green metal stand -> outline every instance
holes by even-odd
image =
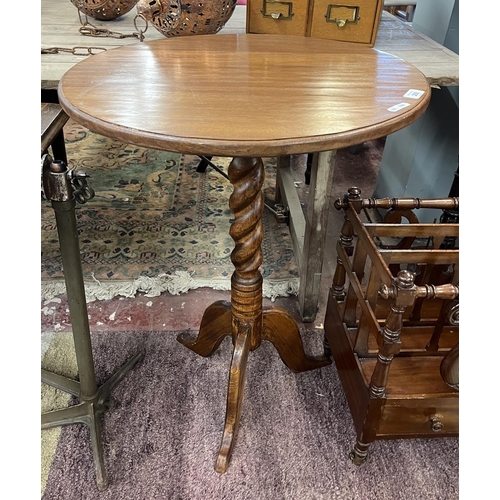
[[[94,193],[87,185],[83,177],[75,177],[62,161],[53,161],[49,155],[42,157],[42,178],[45,197],[51,201],[55,214],[74,341],[79,377],[79,382],[41,369],[42,382],[80,398],[80,403],[74,406],[41,414],[41,430],[76,423],[83,423],[89,426],[98,489],[102,491],[108,487],[108,480],[104,463],[101,435],[101,415],[113,406],[111,391],[123,378],[143,357],[143,353],[136,354],[121,367],[102,385],[98,388],[96,381],[85,294],[75,213],[76,200],[84,202],[93,197]]]

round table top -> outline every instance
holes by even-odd
[[[361,45],[307,37],[255,34],[225,35],[217,34],[171,38],[128,45],[91,56],[77,64],[62,77],[58,89],[60,104],[69,116],[94,132],[139,146],[183,153],[228,156],[269,156],[308,153],[342,148],[387,135],[408,125],[424,112],[430,100],[431,91],[424,75],[412,65],[394,56]]]

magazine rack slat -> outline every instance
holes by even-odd
[[[458,222],[458,198],[446,198],[435,200],[405,199],[362,199],[359,189],[351,188],[343,200],[337,200],[335,207],[345,211],[345,220],[337,246],[337,265],[329,295],[325,320],[325,349],[328,355],[333,355],[356,429],[357,441],[350,456],[357,466],[366,460],[370,444],[377,439],[448,437],[459,435],[458,404],[458,286],[459,252],[458,247],[459,225],[455,223],[420,224],[413,210],[419,208],[436,208],[455,215]],[[362,222],[362,215],[373,209],[388,209],[383,223]]]

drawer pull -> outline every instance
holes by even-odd
[[[329,4],[325,16],[327,22],[332,23],[336,23],[339,28],[343,28],[347,23],[356,24],[360,20],[359,11],[359,7],[357,6],[338,5],[334,4]]]
[[[442,431],[444,427],[444,425],[439,419],[437,416],[434,416],[430,418],[431,423],[431,427],[432,431],[437,433],[438,432]]]
[[[262,13],[263,17],[268,17],[272,18],[276,20],[280,19],[283,20],[290,20],[294,14],[292,11],[293,6],[293,2],[287,2],[268,0],[263,0],[263,9],[259,11]],[[282,11],[278,11],[275,9],[280,9],[280,6]],[[273,11],[269,13],[268,9]]]

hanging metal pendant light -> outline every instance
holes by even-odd
[[[166,37],[184,36],[216,33],[222,29],[233,13],[236,5],[236,0],[139,0],[136,5],[138,15],[142,16]]]
[[[97,20],[112,20],[130,11],[136,4],[138,0],[71,0],[72,4],[81,12]]]

